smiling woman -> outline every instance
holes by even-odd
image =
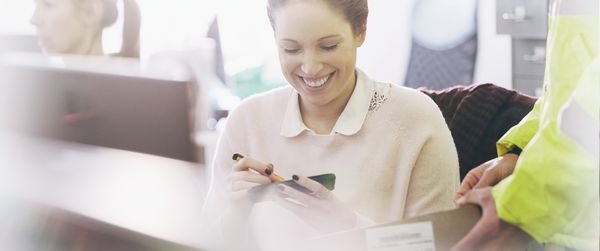
[[[35,10],[31,17],[30,21],[35,27],[39,41],[45,52],[51,54],[105,55],[102,44],[103,32],[105,28],[110,26],[116,21],[118,14],[116,0],[35,0]],[[135,0],[123,0],[124,5],[124,21],[121,51],[116,55],[128,57],[139,57],[139,45],[140,13]]]
[[[267,9],[278,50],[281,69],[289,85],[247,99],[232,111],[219,141],[211,173],[211,186],[204,212],[207,226],[216,226],[220,231],[209,228],[212,234],[217,233],[217,248],[249,249],[248,244],[254,243],[262,250],[272,248],[279,251],[282,244],[276,240],[299,240],[319,234],[405,218],[454,207],[453,194],[458,185],[458,161],[451,135],[437,106],[426,96],[415,90],[390,84],[376,82],[356,67],[356,52],[365,40],[368,9],[366,0],[269,0]],[[337,176],[335,190],[325,196],[318,193],[306,194],[282,184],[271,202],[255,204],[247,193],[252,187],[273,182],[267,177],[276,173],[286,178],[294,177],[296,182],[312,191],[325,191],[320,185],[304,177],[333,172]],[[256,220],[265,208],[284,211],[288,213],[273,213],[268,220]],[[230,156],[239,152],[245,156],[246,161],[235,162]],[[245,229],[254,229],[250,234]],[[231,244],[242,246],[227,247]]]
[[[287,80],[302,97],[300,103],[304,123],[310,128],[321,134],[329,133],[353,92],[356,80],[355,72],[356,58],[356,49],[364,43],[365,33],[366,11],[365,11],[363,24],[358,23],[356,28],[339,15],[332,15],[330,8],[327,3],[318,1],[312,4],[299,1],[295,1],[280,7],[275,11],[270,11],[271,21],[279,49],[279,56],[283,73]],[[312,19],[305,19],[306,13],[311,13]]]

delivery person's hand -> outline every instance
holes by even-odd
[[[294,175],[293,180],[298,184],[312,191],[308,194],[280,183],[277,188],[284,199],[280,201],[281,205],[287,208],[321,232],[333,232],[348,229],[356,226],[357,220],[357,214],[342,202],[336,198],[332,192],[318,182],[302,176]]]
[[[474,227],[470,230],[468,234],[459,241],[450,251],[492,250],[524,250],[532,239],[529,235],[517,227],[502,220],[498,217],[495,201],[491,192],[491,186],[486,188],[474,189],[468,192],[458,200],[458,205],[463,206],[467,204],[478,204],[482,209],[482,217]]]
[[[503,179],[512,174],[519,156],[519,155],[511,153],[504,155],[488,161],[469,171],[463,180],[455,196],[455,201],[461,198],[469,191],[473,189],[486,187],[495,185]]]
[[[273,164],[267,163],[263,163],[246,155],[245,157],[239,159],[232,167],[232,171],[226,180],[228,189],[230,193],[230,198],[234,201],[249,201],[248,191],[252,188],[259,185],[271,183],[271,179],[268,177],[274,170]]]

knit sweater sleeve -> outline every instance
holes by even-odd
[[[455,192],[457,191],[459,183],[459,176],[458,159],[455,146],[450,132],[439,109],[432,100],[424,96],[417,101],[420,117],[420,123],[419,127],[421,138],[421,147],[415,162],[413,165],[407,192],[405,208],[403,217],[407,218],[438,211],[451,209],[455,207],[453,200]]]
[[[220,135],[213,160],[207,172],[209,179],[209,188],[202,212],[203,224],[207,226],[208,233],[203,233],[202,237],[207,247],[221,248],[226,239],[231,239],[242,234],[232,233],[236,226],[241,224],[245,217],[238,215],[234,215],[241,210],[233,210],[234,204],[229,200],[230,195],[227,186],[228,184],[227,179],[232,169],[234,162],[232,158],[233,153],[239,152],[244,154],[245,150],[243,144],[245,142],[242,137],[243,133],[241,125],[243,120],[243,106],[239,106],[229,116],[224,130]]]

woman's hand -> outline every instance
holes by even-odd
[[[242,158],[232,166],[232,171],[227,180],[227,187],[230,193],[230,199],[235,202],[249,202],[250,200],[247,192],[252,188],[259,185],[271,183],[271,180],[268,176],[272,173],[274,168],[272,164],[268,163],[266,164],[247,156]]]
[[[488,161],[469,171],[469,172],[463,180],[459,189],[455,196],[455,201],[459,200],[462,197],[468,192],[473,189],[492,186],[498,183],[503,179],[512,174],[519,156],[520,155],[510,153],[505,155],[504,155]]]
[[[356,226],[357,216],[353,211],[335,197],[333,193],[319,183],[308,178],[294,175],[293,180],[299,185],[309,190],[309,194],[303,192],[283,184],[279,184],[278,188],[280,195],[280,204],[289,209],[305,221],[321,232],[333,232],[348,229]]]

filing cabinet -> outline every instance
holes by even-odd
[[[513,88],[526,94],[539,97],[543,93],[542,90],[544,74],[546,53],[546,40],[542,39],[512,39],[512,76]]]
[[[514,38],[523,38],[527,39],[531,38],[546,39],[548,8],[548,0],[496,0],[496,19],[497,33],[510,35]]]
[[[537,96],[541,95],[542,91],[546,52],[546,41],[548,21],[548,0],[496,0],[496,24],[497,34],[511,35],[512,57],[512,76],[513,88],[528,95]]]

